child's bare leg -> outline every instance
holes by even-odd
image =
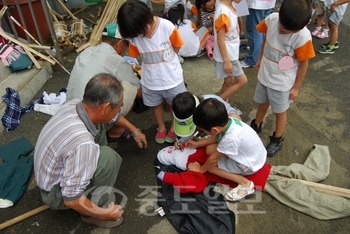
[[[287,120],[287,113],[285,112],[281,112],[283,113],[275,113],[276,119],[276,128],[274,137],[276,137],[277,138],[282,136],[284,132],[286,126]]]
[[[333,23],[329,23],[329,27],[331,32],[330,43],[328,44],[332,45],[336,45],[335,44],[338,39],[338,25]]]
[[[172,105],[168,104],[169,108],[169,110],[171,121],[171,126],[169,131],[174,132],[174,117],[172,113],[173,113],[172,109]]]
[[[230,76],[225,78],[224,85],[223,83],[221,98],[223,98],[227,103],[229,99],[229,98],[240,89],[245,85],[247,84],[247,78],[245,74],[243,73],[242,75],[235,77]],[[232,83],[234,79],[235,78],[236,78],[236,82],[234,84]]]
[[[161,103],[160,105],[153,107],[153,113],[155,117],[158,127],[158,131],[161,132],[167,131],[166,130],[166,128],[164,123],[163,108],[163,104]]]
[[[318,15],[317,18],[316,23],[316,27],[321,27],[322,25],[324,14],[320,14],[322,15]]]
[[[238,17],[238,21],[239,31],[240,34],[244,34],[244,30],[243,21],[242,17]]]
[[[259,127],[263,120],[267,112],[269,105],[268,101],[267,103],[261,103],[258,105],[258,109],[256,114],[255,123],[257,126],[258,127]]]
[[[225,101],[228,101],[228,97],[225,97],[224,95],[225,93],[232,84],[233,82],[234,77],[233,76],[229,76],[225,78],[224,79],[224,84],[223,82],[221,93],[222,93],[221,96]]]
[[[214,153],[217,149],[218,144],[209,144],[211,145],[207,145],[206,148],[206,155],[210,155]]]

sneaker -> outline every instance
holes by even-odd
[[[328,44],[327,47],[323,47],[322,45],[322,47],[318,49],[318,52],[322,54],[334,54],[335,50],[335,46],[333,49],[329,48]]]
[[[262,123],[264,122],[262,122],[259,127],[258,129],[256,122],[255,124],[255,120],[254,118],[251,122],[250,127],[258,134],[260,134],[262,130]]]
[[[316,36],[316,37],[320,39],[328,38],[329,37],[328,32],[329,31],[323,31]]]
[[[81,219],[85,222],[89,223],[102,228],[109,229],[114,228],[122,224],[123,220],[123,219],[122,215],[118,220],[104,220],[93,217],[83,216],[81,214]]]
[[[155,140],[158,144],[162,144],[166,141],[165,140],[167,134],[166,130],[162,132],[158,131],[158,128],[157,131],[155,138]]]
[[[275,137],[275,133],[274,131],[273,136],[269,136],[270,140],[270,142],[266,147],[267,152],[267,156],[270,157],[274,156],[282,147],[284,139],[285,138],[279,137]]]
[[[176,136],[174,132],[170,131],[169,131],[166,136],[165,138],[165,142],[173,144],[171,143],[174,143],[176,140]]]
[[[254,66],[256,65],[251,65],[247,64],[243,59],[241,62],[240,60],[240,64],[242,68],[256,67]]]
[[[322,30],[317,28],[311,33],[313,37],[314,35],[315,37],[322,33],[321,31]]]
[[[334,49],[338,49],[339,47],[339,43],[337,40],[334,46]],[[325,43],[320,46],[323,48],[324,48],[328,47],[329,43]]]

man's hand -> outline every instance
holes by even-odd
[[[108,208],[105,209],[107,209],[109,218],[107,219],[117,220],[122,216],[124,212],[123,208],[120,205],[116,204],[115,204],[112,202],[108,204]]]
[[[139,148],[147,148],[147,142],[145,134],[143,134],[140,130],[135,136],[134,134],[134,139],[138,145]]]

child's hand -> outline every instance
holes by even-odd
[[[261,69],[260,68],[261,63],[261,59],[258,59],[258,60],[255,67],[256,67],[257,70]]]
[[[200,172],[201,166],[198,162],[193,162],[195,163],[190,163],[188,166],[188,170],[199,172]]]
[[[191,148],[193,148],[194,149],[199,147],[198,141],[190,140],[191,141],[187,142],[186,147]]]
[[[132,69],[136,74],[140,69],[141,71],[141,65],[135,64],[131,64]]]
[[[334,12],[337,6],[336,6],[334,2],[330,7],[330,9],[333,13]]]
[[[182,143],[177,140],[177,141],[174,142],[174,146],[176,150],[181,150],[181,145]]]
[[[231,61],[225,61],[224,64],[224,71],[227,73],[232,73],[233,71],[233,67]]]
[[[214,14],[209,14],[208,18],[212,23],[213,21]]]
[[[293,87],[290,92],[289,99],[291,100],[295,100],[296,99],[298,95],[299,89],[297,89]]]

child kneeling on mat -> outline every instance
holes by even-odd
[[[205,100],[194,110],[193,117],[194,124],[211,137],[207,138],[202,138],[198,141],[191,140],[187,145],[188,148],[197,148],[206,146],[206,154],[209,156],[205,164],[201,165],[197,162],[189,164],[188,169],[202,173],[207,171],[221,177],[235,182],[239,184],[238,186],[225,194],[225,198],[230,201],[239,201],[245,197],[255,192],[254,183],[243,176],[253,174],[263,167],[266,161],[267,154],[264,146],[261,140],[255,131],[247,124],[235,118],[228,117],[227,111],[223,103],[216,99],[210,98]]]

